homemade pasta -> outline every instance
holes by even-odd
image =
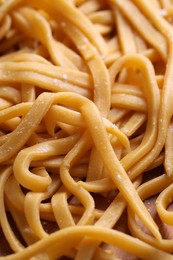
[[[0,0],[0,242],[0,259],[14,260],[23,259],[49,259],[102,260],[173,259],[173,135],[173,92],[172,88],[173,76],[173,0],[167,0],[24,0]]]

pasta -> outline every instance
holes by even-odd
[[[138,0],[30,0],[1,0],[0,5],[0,239],[0,259],[62,259],[89,260],[98,259],[102,260],[129,259],[173,259],[173,223],[172,216],[173,186],[172,182],[173,168],[173,105],[172,77],[173,63],[173,0],[154,0],[150,1]]]

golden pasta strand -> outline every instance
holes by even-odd
[[[173,109],[172,73],[173,69],[173,0],[53,0],[0,0],[0,216],[0,259],[8,260],[29,259],[96,259],[105,260],[138,258],[143,259],[173,259],[173,233],[172,208],[173,194],[172,177],[173,127],[172,123]]]

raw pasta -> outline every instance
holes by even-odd
[[[173,123],[172,119],[173,109],[172,73],[173,67],[173,0],[153,0],[52,0],[5,0],[0,2],[0,228],[0,237],[4,242],[0,244],[0,259],[73,259],[77,260],[108,259],[173,259],[173,224],[171,206],[173,198]]]

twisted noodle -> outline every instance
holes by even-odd
[[[77,260],[106,259],[173,259],[173,223],[172,216],[173,186],[172,182],[173,166],[173,133],[172,108],[173,30],[172,24],[173,4],[172,0],[106,0],[36,0],[32,1],[20,0],[5,0],[0,2],[0,237],[2,242],[0,246],[0,259],[73,259]]]

